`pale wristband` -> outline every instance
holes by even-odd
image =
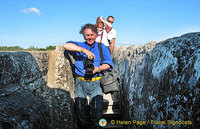
[[[98,66],[98,72],[101,72],[100,68]]]
[[[82,47],[81,50],[82,54],[84,50]]]

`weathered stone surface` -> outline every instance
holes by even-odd
[[[173,38],[160,42],[152,42],[140,47],[135,46],[125,47],[126,46],[116,47],[114,54],[114,58],[115,67],[120,73],[123,87],[122,88],[122,110],[124,119],[127,120],[150,121],[150,123],[143,126],[137,125],[129,125],[128,128],[194,128],[198,129],[200,121],[200,95],[199,97],[200,88],[200,33],[190,33],[182,36]],[[41,128],[74,129],[74,115],[73,108],[74,86],[74,81],[69,59],[64,58],[64,49],[58,45],[55,51],[43,52],[0,52],[0,106],[0,121],[0,128],[6,127],[25,128]],[[193,125],[168,125],[167,120],[176,121],[191,121]],[[167,124],[160,124],[152,123],[151,119],[158,122],[165,121]]]
[[[18,118],[15,124],[20,125],[15,127],[32,128],[36,128],[36,126],[32,126],[37,119],[43,119],[43,117],[46,117],[47,122],[46,120],[45,124],[49,125],[49,128],[56,128],[60,129],[64,128],[68,129],[73,128],[73,102],[72,98],[74,93],[73,88],[73,77],[70,70],[71,68],[69,62],[65,59],[64,54],[64,50],[60,50],[55,51],[45,52],[1,52],[0,55],[0,105],[4,104],[3,102],[12,100],[12,102],[21,103],[15,105],[7,104],[0,110],[0,114],[5,114],[0,116],[0,120],[3,127],[5,124],[4,122],[5,118],[12,119],[16,117]],[[38,114],[35,114],[30,118],[34,120],[25,119],[28,124],[23,126],[23,115],[25,111],[29,116],[29,114],[37,112],[37,110],[46,111],[46,115],[47,116],[34,117]],[[13,113],[10,106],[15,106],[16,109],[24,107],[29,109],[24,109],[18,110],[18,114],[15,112]],[[18,93],[26,94],[26,101],[30,100],[31,103],[26,104],[23,97],[20,97]],[[34,112],[30,112],[35,108],[27,105],[37,103],[36,105],[42,108],[36,108]],[[7,125],[13,121],[8,121]],[[50,83],[46,82],[51,79]],[[17,95],[19,97],[13,97]],[[41,128],[43,125],[41,123]],[[20,106],[18,105],[23,104]]]
[[[52,120],[54,127],[54,128],[63,129],[63,128],[70,129],[74,129],[74,112],[73,108],[74,100],[73,102],[74,94],[74,79],[72,73],[71,67],[69,61],[65,58],[64,54],[64,50],[62,46],[57,46],[55,51],[53,51],[49,52],[49,62],[48,81],[47,85],[50,89],[50,91],[46,93],[48,94],[43,95],[46,101],[48,101],[48,102],[51,107]]]
[[[73,98],[74,96],[74,81],[73,74],[70,62],[69,61],[65,56],[64,53],[64,48],[61,46],[57,46],[56,48],[57,56],[57,60],[55,66],[55,76],[56,84],[62,89],[66,89],[64,90],[70,91],[70,92]]]
[[[18,84],[24,89],[31,91],[35,90],[38,87],[33,87],[36,86],[38,82],[40,87],[41,83],[43,85],[45,85],[46,81],[45,78],[42,77],[45,76],[47,72],[47,69],[42,68],[43,67],[45,67],[48,63],[49,62],[45,62],[37,63],[33,55],[27,52],[1,52],[0,57],[0,69],[1,67],[0,76],[0,85],[3,86],[11,84]],[[48,55],[45,53],[39,53],[40,57],[43,57]],[[42,58],[44,59],[42,60],[48,61],[48,59],[46,56],[47,59]],[[40,64],[41,67],[41,70],[38,64]],[[40,62],[39,58],[38,59]]]
[[[159,128],[198,128],[200,124],[200,111],[199,113],[200,105],[200,94],[199,96],[200,88],[200,33],[189,33],[181,36],[173,38],[157,43],[153,42],[140,47],[133,46],[128,48],[122,47],[116,49],[114,55],[115,68],[119,70],[120,72],[123,85],[123,98],[124,111],[125,113],[124,118],[131,120],[146,121],[150,120],[150,124],[143,126],[137,125],[139,126],[133,125],[127,127],[132,128],[146,127]],[[193,124],[172,125],[168,125],[167,120],[178,121],[191,121]],[[160,124],[151,124],[151,120],[158,121],[166,121],[166,125]]]
[[[3,129],[32,129],[49,129],[51,128],[49,112],[48,106],[31,94],[29,92],[25,91],[16,91],[9,94],[8,93],[3,96],[0,97],[0,105],[1,103],[0,110],[0,128]],[[14,87],[16,86],[11,86]]]

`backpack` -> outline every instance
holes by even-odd
[[[120,81],[119,73],[117,71],[111,70],[106,70],[108,71],[103,71],[102,74],[102,78],[100,80],[101,87],[103,91],[103,93],[107,94],[110,93],[117,92],[119,91]],[[98,43],[98,46],[100,54],[101,60],[101,64],[103,64],[103,60],[104,60],[102,48],[102,43]]]

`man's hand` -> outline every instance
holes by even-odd
[[[95,67],[93,71],[93,75],[94,74],[98,72],[104,71],[110,69],[110,65],[107,64],[103,64],[98,67]]]
[[[95,67],[93,71],[93,74],[98,73],[96,72],[100,72],[99,71],[98,67]]]
[[[105,21],[102,16],[101,18],[100,16],[100,20],[104,23]]]
[[[95,55],[93,53],[86,49],[83,50],[83,51],[87,56],[88,59],[93,60],[95,59]]]

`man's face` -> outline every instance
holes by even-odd
[[[89,45],[91,45],[95,42],[96,38],[96,33],[91,30],[90,28],[86,28],[84,32],[84,37],[86,41]]]
[[[107,23],[108,22],[111,24],[113,24],[114,20],[112,17],[110,17],[107,19]]]

